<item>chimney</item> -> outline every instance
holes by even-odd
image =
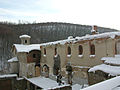
[[[98,34],[97,27],[98,26],[94,25],[93,24],[91,32],[93,34],[91,35]]]

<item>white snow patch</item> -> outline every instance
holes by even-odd
[[[6,74],[4,75],[0,75],[0,78],[6,78],[13,77],[17,77],[17,74]]]
[[[19,36],[19,38],[31,38],[31,36],[27,35],[23,35]]]
[[[82,87],[82,85],[76,84],[74,85],[72,85],[72,90],[80,90]]]
[[[72,67],[83,68],[89,68],[91,67],[85,66],[74,66]]]
[[[17,57],[14,57],[10,59],[9,58],[8,62],[17,62],[18,61]]]
[[[117,77],[104,81],[93,85],[86,88],[80,90],[120,90],[118,89],[114,89],[117,88],[118,85],[119,87],[120,83],[120,76],[117,76]]]
[[[67,57],[71,57],[71,55],[67,55]]]
[[[51,42],[41,44],[41,46],[52,45],[56,44],[60,44],[64,45],[66,43],[75,43],[79,41],[88,40],[94,39],[105,38],[114,38],[116,36],[120,36],[120,32],[106,32],[108,33],[97,34],[93,35],[89,35],[81,37],[71,38],[63,40]]]
[[[40,50],[40,44],[36,44],[26,45],[18,44],[14,44],[14,45],[16,48],[17,52],[29,52],[33,50]]]
[[[73,39],[73,36],[69,36],[68,39],[69,41],[69,39]]]
[[[53,56],[55,57],[59,56],[57,55],[57,54]]]
[[[104,63],[114,64],[119,65],[120,65],[120,57],[104,57],[100,59],[106,61]]]
[[[92,29],[91,32],[96,32],[96,30]]]
[[[78,57],[82,58],[84,56],[82,55],[78,55]]]
[[[95,57],[95,55],[90,55],[90,57]]]
[[[17,78],[17,80],[23,80],[25,78]]]
[[[112,66],[104,64],[100,64],[102,65],[93,66],[95,67],[90,68],[88,72],[94,72],[98,70],[100,70],[106,73],[109,73],[109,75],[114,76],[120,75],[120,66]]]
[[[46,54],[42,55],[45,57],[46,57]]]

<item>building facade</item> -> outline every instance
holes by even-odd
[[[48,74],[53,74],[55,75],[60,71],[64,77],[65,75],[66,77],[66,65],[69,61],[70,62],[73,68],[73,76],[76,77],[87,78],[88,76],[87,72],[89,68],[103,63],[101,60],[102,57],[114,57],[116,53],[117,54],[120,54],[119,52],[120,36],[120,32],[112,32],[100,34],[96,33],[96,27],[95,30],[91,30],[93,31],[93,35],[88,35],[81,37],[77,37],[73,38],[72,36],[68,37],[68,39],[52,42],[40,44],[30,44],[30,36],[25,35],[21,36],[20,35],[21,40],[21,44],[14,44],[12,48],[13,56],[18,58],[18,62],[19,76],[33,77],[36,76],[45,75],[46,77],[50,75]]]

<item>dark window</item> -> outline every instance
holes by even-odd
[[[90,46],[90,53],[91,55],[95,55],[95,46],[96,45],[92,44]]]
[[[68,55],[71,55],[71,49],[68,45]]]
[[[46,55],[46,49],[44,47],[44,55]]]
[[[82,45],[79,45],[79,55],[82,55],[83,51],[83,49]]]
[[[33,58],[36,58],[36,54],[33,54]]]
[[[27,40],[25,40],[25,43],[27,43]]]
[[[55,55],[57,55],[57,48],[55,48]]]

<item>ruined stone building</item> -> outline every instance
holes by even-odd
[[[116,53],[117,54],[120,54],[119,50],[120,38],[120,32],[115,32],[103,33],[101,34],[97,33],[97,27],[94,27],[92,31],[92,35],[88,35],[81,37],[77,37],[73,38],[72,36],[68,37],[68,39],[57,41],[40,44],[30,44],[30,41],[31,37],[27,35],[24,35],[20,36],[21,42],[21,44],[14,44],[12,47],[13,58],[10,60],[9,60],[11,68],[10,67],[10,72],[13,73],[17,73],[20,77],[24,76],[27,77],[31,77],[43,75],[47,77],[49,77],[49,74],[52,74],[57,75],[60,70],[63,76],[66,76],[66,65],[69,61],[70,62],[73,68],[73,76],[76,77],[87,78],[88,76],[87,72],[89,68],[103,63],[101,60],[102,57],[114,57]]]

